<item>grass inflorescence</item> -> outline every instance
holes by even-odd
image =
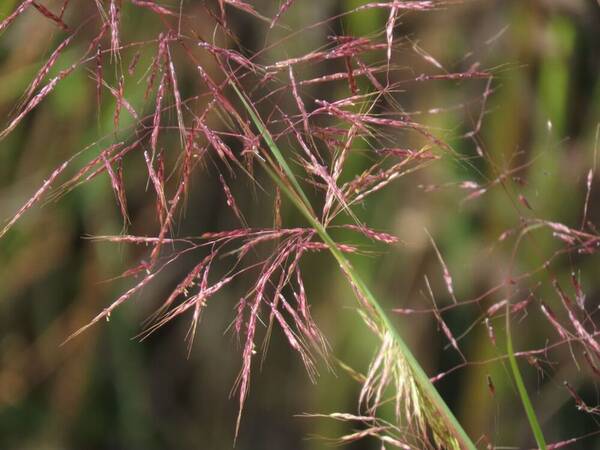
[[[173,2],[98,0],[84,8],[87,18],[74,27],[81,14],[68,0],[47,6],[38,1],[24,0],[0,24],[0,33],[9,33],[14,24],[35,12],[53,25],[59,42],[34,76],[0,133],[0,140],[6,140],[76,71],[84,72],[94,90],[100,138],[59,165],[0,230],[0,238],[9,233],[27,211],[44,200],[54,200],[102,175],[110,185],[125,229],[121,234],[94,237],[103,241],[147,247],[147,257],[121,275],[134,281],[131,287],[68,337],[69,341],[104,320],[183,259],[193,257],[195,261],[148,320],[140,335],[143,340],[180,315],[189,315],[188,353],[204,313],[222,290],[242,282],[246,292],[236,302],[230,328],[241,347],[241,368],[234,387],[240,405],[234,436],[238,436],[258,351],[265,353],[274,326],[301,359],[311,380],[316,381],[320,368],[333,366],[332,348],[313,318],[303,276],[302,260],[308,253],[329,252],[356,295],[360,315],[380,345],[361,383],[357,413],[332,413],[333,419],[360,423],[363,429],[339,439],[343,443],[369,437],[396,448],[476,449],[481,436],[469,436],[435,387],[448,374],[471,365],[462,344],[465,334],[482,325],[499,361],[508,362],[539,448],[548,448],[516,359],[534,360],[553,348],[579,344],[588,364],[597,375],[600,356],[599,334],[576,275],[571,280],[574,301],[552,273],[551,262],[564,255],[597,253],[600,236],[587,216],[595,169],[588,171],[582,224],[578,227],[535,216],[529,199],[512,184],[533,162],[514,162],[507,168],[498,165],[481,149],[479,132],[494,85],[495,71],[473,64],[464,70],[448,70],[415,42],[397,32],[401,17],[448,7],[443,1],[364,2],[294,30],[284,20],[296,1],[281,1],[271,17],[250,2],[231,0],[193,4]],[[478,201],[494,190],[505,190],[521,220],[497,239],[498,246],[514,237],[514,256],[522,243],[543,229],[564,245],[531,271],[512,266],[505,280],[475,298],[461,299],[450,268],[432,235],[425,231],[441,270],[450,303],[439,307],[428,278],[424,280],[431,309],[389,308],[372,291],[348,257],[364,253],[361,244],[333,239],[338,229],[372,242],[394,246],[400,238],[365,224],[359,210],[394,182],[437,164],[445,159],[481,175],[480,179],[422,185],[424,194],[446,188],[467,192],[459,206]],[[477,156],[490,165],[490,175],[484,176],[472,159],[457,152],[442,131],[427,125],[424,112],[403,108],[398,96],[405,89],[435,82],[475,83],[482,89],[475,101],[480,110],[471,130],[460,137],[477,145]],[[462,362],[455,367],[429,377],[391,319],[391,315],[431,315]],[[213,174],[237,227],[202,231],[195,235],[181,237],[178,232],[195,178]],[[127,232],[134,222],[124,177],[132,159],[145,174],[147,196],[153,197],[156,223],[152,237]],[[292,43],[307,33],[333,29],[346,19],[374,10],[385,14],[378,32],[369,35],[329,34],[321,46],[296,55]],[[512,342],[511,319],[532,309],[546,319],[559,338],[531,351],[515,352]],[[250,185],[256,197],[272,203],[272,226],[251,223],[246,206],[235,197],[240,185]],[[235,34],[243,20],[257,20],[266,31],[263,46],[251,51]],[[129,40],[122,23],[143,12],[154,17],[157,26],[141,38]],[[446,313],[474,307],[480,315],[464,334],[457,334],[445,320]],[[413,51],[431,70],[431,74],[407,70],[397,60],[403,51]],[[539,294],[542,276],[549,280],[564,314],[558,316]],[[497,325],[504,314],[507,352],[498,351]],[[379,412],[392,402],[395,418],[382,418]],[[110,125],[101,124],[101,110],[111,107]],[[288,225],[296,213],[304,219],[302,225]],[[578,396],[577,407],[595,414]],[[285,217],[283,207],[296,211]],[[496,391],[488,375],[489,391]],[[428,110],[432,116],[445,108]],[[497,294],[507,291],[506,298],[498,299]],[[448,110],[467,109],[461,104]]]

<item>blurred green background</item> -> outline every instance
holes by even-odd
[[[525,217],[538,217],[579,228],[586,191],[586,177],[594,162],[595,135],[600,119],[600,6],[593,0],[469,1],[432,12],[402,15],[395,32],[408,38],[404,50],[394,57],[414,75],[437,71],[411,48],[415,41],[450,72],[467,70],[475,61],[495,75],[477,143],[489,158],[465,163],[477,154],[473,140],[459,138],[476,124],[486,81],[410,83],[398,99],[407,110],[445,109],[439,114],[423,114],[422,121],[443,135],[464,158],[446,157],[424,170],[397,181],[359,208],[359,215],[373,227],[397,234],[405,242],[387,249],[369,243],[371,253],[353,261],[389,309],[429,307],[422,277],[428,275],[440,306],[449,303],[439,262],[424,229],[434,238],[452,274],[458,300],[472,299],[502,282],[510,267],[523,272],[536,268],[562,245],[545,230],[523,243],[513,267],[511,242],[497,243],[498,236]],[[240,366],[239,348],[226,330],[243,287],[234,284],[217,297],[202,320],[190,358],[186,353],[187,319],[174,321],[143,342],[135,338],[146,318],[193,263],[186,260],[103,322],[64,346],[60,343],[132,284],[127,281],[108,281],[147,256],[144,249],[87,240],[87,236],[121,233],[123,226],[108,178],[103,175],[57,200],[34,208],[0,242],[0,449],[231,449],[238,401],[228,396]],[[352,428],[343,422],[295,417],[302,413],[356,412],[359,384],[339,368],[334,375],[322,363],[318,382],[314,386],[279,332],[275,332],[263,370],[254,372],[237,449],[321,449]],[[81,68],[68,78],[0,145],[0,220],[9,219],[61,162],[111,130],[115,101],[107,94],[98,113],[92,75]],[[436,384],[473,438],[483,436],[500,447],[531,448],[534,444],[521,405],[501,361],[462,368]],[[568,348],[560,348],[544,361],[520,364],[549,443],[600,431],[594,416],[578,411],[562,382],[568,380],[590,406],[597,405],[599,396],[593,374],[578,354],[579,368],[573,362]],[[352,292],[327,254],[307,257],[303,269],[314,317],[328,339],[337,358],[364,373],[377,344],[356,313]],[[30,10],[0,36],[0,116],[5,124],[33,76],[64,36],[40,14]],[[179,232],[184,235],[236,226],[216,177],[205,172],[195,176]],[[419,359],[431,375],[461,363],[431,315],[393,317]],[[378,10],[349,16],[327,26],[308,31],[262,57],[270,61],[320,48],[331,34],[366,35],[383,28],[387,12]],[[452,309],[444,318],[457,336],[476,323],[461,344],[469,362],[484,361],[503,353],[491,346],[484,327],[478,322],[482,309]],[[144,235],[154,233],[154,201],[145,188],[145,167],[136,160],[126,164],[128,199],[133,222],[128,231]],[[600,298],[600,270],[595,255],[556,258],[552,272],[566,283],[574,270],[586,291],[588,310],[597,309]],[[281,20],[293,29],[315,23],[365,1],[296,1]],[[123,2],[122,36],[126,42],[153,38],[161,28],[154,15]],[[517,349],[542,347],[547,337],[557,338],[537,309],[513,326]],[[286,30],[266,34],[266,24],[232,9],[231,25],[247,48],[256,50]],[[485,184],[503,170],[531,161],[506,190],[498,185],[476,200],[462,202],[467,193],[453,185],[466,179]],[[263,225],[274,204],[255,195],[243,179],[234,190],[249,223]],[[144,83],[136,83],[151,60],[154,47],[142,51],[137,75],[127,82],[127,99],[143,106]],[[594,180],[587,218],[600,223],[600,184]],[[211,36],[203,8],[187,3],[200,35]],[[543,282],[535,295],[554,305],[557,300],[546,276],[532,277],[530,283]],[[93,3],[71,6],[64,20],[75,22],[93,11]],[[178,65],[183,90],[193,93],[194,68]],[[574,449],[600,448],[600,437],[590,437],[568,446]],[[273,17],[280,2],[253,2],[265,16]],[[0,5],[0,18],[6,17],[19,2],[4,0]],[[377,442],[364,441],[346,448],[381,448]],[[528,199],[531,211],[514,201],[520,193]],[[77,56],[67,52],[59,64],[62,69]],[[284,222],[298,221],[290,209],[284,207]],[[429,191],[419,186],[446,183],[450,187]],[[488,374],[495,383],[494,396],[487,385]],[[497,328],[500,347],[504,346],[500,323]],[[135,50],[124,53],[124,61],[131,61]],[[309,92],[318,99],[323,85]],[[130,118],[122,112],[123,130]]]

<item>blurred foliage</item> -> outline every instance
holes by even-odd
[[[370,254],[353,261],[390,308],[429,308],[422,277],[429,277],[439,305],[449,304],[440,266],[425,230],[432,234],[453,276],[457,299],[471,299],[502,282],[511,270],[532,271],[561,245],[546,231],[522,243],[517,260],[512,261],[512,243],[497,243],[498,236],[525,217],[540,217],[578,227],[581,221],[587,172],[592,168],[600,111],[600,9],[595,1],[506,0],[448,5],[438,11],[403,16],[396,30],[427,51],[448,71],[465,70],[475,60],[495,74],[478,140],[457,139],[477,122],[485,81],[465,83],[450,81],[408,86],[398,99],[408,110],[444,109],[440,114],[424,115],[426,123],[446,137],[458,153],[468,158],[483,150],[491,164],[446,157],[418,174],[400,180],[365,204],[358,214],[374,227],[397,234],[405,243],[391,249],[372,248]],[[221,294],[201,324],[191,356],[186,358],[187,321],[174,321],[140,344],[136,338],[143,321],[192,262],[184,261],[163,280],[112,315],[109,323],[98,325],[64,346],[61,342],[130,285],[126,282],[112,279],[144,257],[143,250],[84,239],[91,235],[118,234],[124,228],[107,177],[103,176],[31,211],[0,242],[0,449],[153,449],[230,448],[238,403],[227,398],[239,368],[238,346],[226,331],[242,287],[233,285]],[[237,449],[322,449],[349,428],[345,423],[295,417],[299,413],[355,412],[359,384],[340,368],[333,375],[323,366],[316,386],[311,384],[298,359],[276,331],[262,372],[254,376]],[[107,96],[98,112],[92,75],[81,70],[62,82],[47,100],[0,145],[0,218],[7,219],[24,203],[59,163],[112,130],[114,100]],[[533,445],[524,414],[504,362],[471,364],[440,381],[437,385],[473,437],[486,432],[490,441],[524,449]],[[595,418],[578,410],[562,382],[568,380],[592,406],[598,402],[598,393],[587,365],[561,364],[572,357],[565,347],[550,360],[520,365],[549,442],[599,431]],[[339,359],[364,373],[376,343],[353,309],[352,293],[331,259],[312,255],[303,265],[313,314]],[[28,83],[59,40],[53,24],[35,12],[28,12],[0,37],[0,116],[8,118]],[[441,372],[462,361],[445,342],[434,316],[397,317],[398,327],[430,374]],[[194,178],[181,233],[227,228],[234,224],[215,176]],[[155,204],[147,197],[142,159],[129,162],[126,180],[134,233],[150,234]],[[600,303],[600,272],[596,257],[559,258],[552,264],[556,278],[566,280],[576,270],[591,309]],[[429,191],[419,186],[495,179],[504,169],[531,162],[507,191],[498,187],[480,198],[464,203],[465,192],[453,187]],[[295,2],[282,21],[291,27],[316,22],[362,1]],[[123,3],[123,33],[129,41],[142,40],[161,26],[153,16]],[[263,22],[235,12],[233,24],[246,48],[261,48],[264,39],[277,40],[278,29],[265,38]],[[516,349],[542,346],[551,329],[545,323],[525,317],[513,330]],[[331,33],[361,35],[381,29],[387,16],[376,10],[342,19],[342,28]],[[251,224],[270,220],[272,203],[258,201],[247,185],[234,188]],[[464,345],[470,361],[484,361],[497,356],[482,325],[474,327]],[[308,30],[298,39],[264,57],[272,59],[310,51],[326,42],[325,33]],[[478,320],[478,313],[457,308],[443,317],[457,335]],[[407,44],[401,63],[416,74],[430,72],[432,67]],[[600,184],[594,180],[587,217],[600,224]],[[144,84],[128,80],[128,99],[133,105],[143,102]],[[545,300],[556,296],[546,276],[538,275],[543,285],[536,294]],[[567,448],[599,448],[600,438],[591,436]],[[278,2],[256,1],[257,9],[272,17]],[[193,93],[194,82],[181,66],[182,89]],[[1,18],[14,9],[16,0],[0,3]],[[67,13],[66,20],[84,17],[87,5]],[[149,66],[152,55],[143,53],[137,71]],[[347,448],[379,448],[376,443],[360,442]],[[518,194],[527,198],[531,211],[516,202]],[[65,53],[61,69],[77,56]],[[125,131],[130,119],[125,112],[120,127]],[[494,381],[495,395],[488,389],[488,375]],[[285,207],[286,221],[298,220]],[[198,30],[204,29],[198,8]]]

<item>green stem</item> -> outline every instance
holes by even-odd
[[[547,446],[539,423],[526,388],[515,357],[510,328],[510,315],[509,306],[507,303],[506,320],[507,352],[511,369],[517,388],[520,397],[528,419],[533,434],[540,450],[546,450]]]
[[[281,167],[290,183],[291,187],[270,167],[265,162],[264,166],[270,176],[301,212],[309,223],[317,232],[351,282],[356,288],[361,296],[373,307],[384,326],[391,334],[411,370],[414,377],[423,394],[440,415],[462,450],[476,450],[476,447],[434,386],[394,326],[383,308],[359,275],[338,247],[325,228],[311,212],[310,204],[293,173],[263,122],[234,83],[231,81],[231,85],[247,110],[273,155]]]

